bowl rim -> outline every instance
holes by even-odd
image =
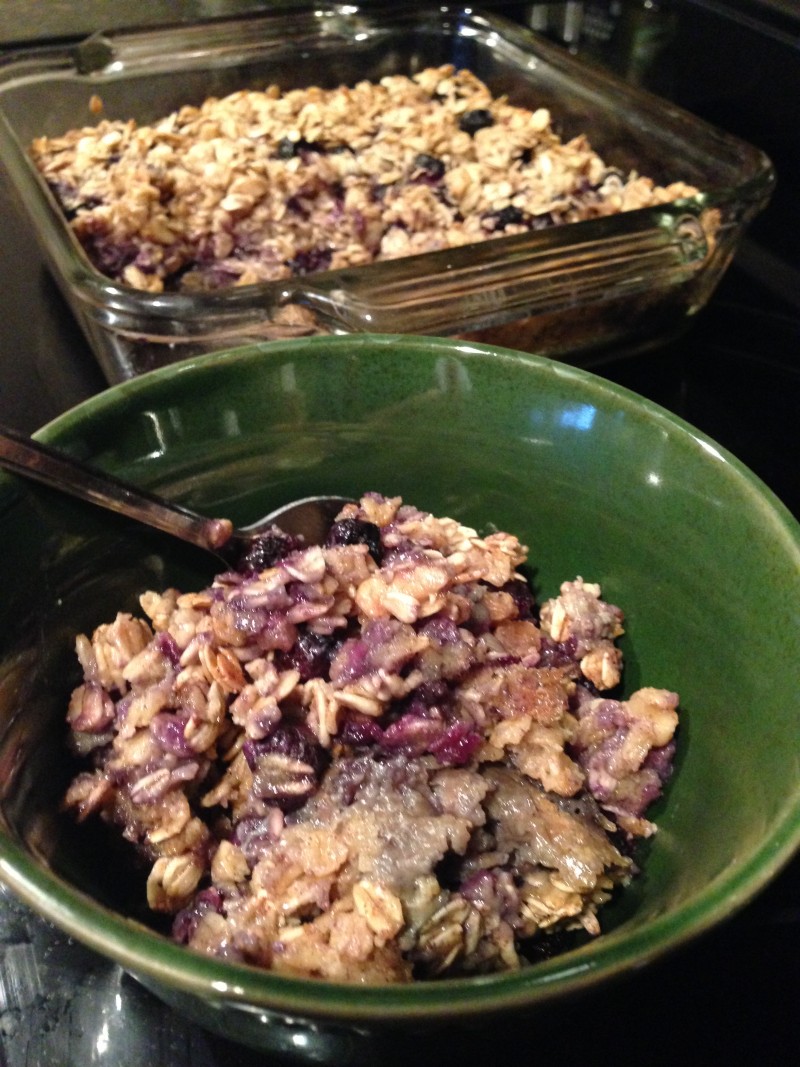
[[[771,832],[743,860],[730,865],[695,896],[670,913],[656,916],[641,929],[610,931],[588,944],[516,972],[388,986],[363,986],[279,975],[253,966],[226,962],[190,951],[144,925],[97,902],[31,856],[0,827],[0,879],[33,910],[83,944],[118,963],[125,971],[216,1005],[228,1004],[253,1012],[281,1011],[327,1019],[381,1021],[452,1017],[517,1008],[583,990],[651,962],[689,941],[741,909],[787,864],[800,847],[800,790],[788,797],[773,821]],[[537,375],[547,375],[618,406],[639,410],[669,432],[683,436],[724,464],[800,564],[800,524],[771,490],[748,467],[710,437],[656,403],[584,369],[498,346],[408,335],[369,335],[307,338],[252,344],[204,355],[158,369],[112,387],[70,409],[35,432],[34,437],[55,444],[83,423],[162,387],[172,388],[186,376],[197,378],[240,363],[245,368],[290,352],[294,355],[318,349],[386,353],[399,347],[478,359],[492,358],[526,365]],[[13,476],[0,475],[0,484]]]

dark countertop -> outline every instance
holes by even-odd
[[[800,856],[732,919],[669,956],[560,1008],[499,1020],[490,1027],[427,1035],[424,1041],[399,1039],[381,1053],[382,1062],[494,1063],[508,1053],[536,1063],[781,1064],[795,1061],[800,1043],[800,1015],[794,1006],[800,983]],[[777,164],[783,190],[756,225],[712,300],[682,339],[637,357],[607,362],[596,371],[653,399],[701,429],[743,461],[800,517],[800,468],[797,463],[800,419],[800,294],[798,279],[796,192],[800,175],[791,169],[798,131],[779,116],[771,119],[751,94],[743,103],[731,82],[726,88],[698,74],[693,56],[683,53],[669,68],[669,90],[680,102],[767,149]],[[56,931],[0,889],[0,1067],[87,1067],[90,1063],[124,1067],[254,1067],[276,1062],[207,1034],[177,1016],[116,967]],[[0,172],[0,210],[3,218],[0,269],[0,421],[29,432],[106,385],[93,356],[36,253]],[[800,51],[790,40],[770,69],[777,86],[800,96]],[[712,4],[698,4],[699,14],[683,28],[696,41],[713,39]],[[747,45],[749,62],[762,70],[764,57]],[[760,113],[762,140],[752,136]],[[725,41],[732,48],[739,27]]]
[[[100,30],[110,30],[135,26],[154,26],[270,8],[270,0],[153,0],[63,0],[4,0],[0,6],[0,46],[10,47],[60,39],[73,39]]]

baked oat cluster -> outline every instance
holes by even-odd
[[[625,700],[607,695],[620,682],[622,611],[602,600],[599,587],[576,577],[538,607],[521,572],[527,550],[507,532],[479,537],[475,530],[372,492],[342,510],[323,546],[304,547],[275,529],[242,564],[199,593],[147,592],[140,599],[147,621],[124,613],[76,642],[84,679],[71,698],[68,715],[74,749],[89,763],[70,784],[65,803],[81,819],[97,814],[134,844],[149,866],[146,894],[150,908],[171,915],[174,937],[196,950],[290,974],[363,984],[518,968],[530,946],[544,953],[553,931],[575,928],[598,934],[597,908],[636,873],[629,842],[656,829],[644,814],[670,773],[679,698],[670,691],[644,687]]]
[[[650,178],[605,165],[584,134],[565,142],[555,133],[548,109],[527,110],[496,96],[472,73],[446,65],[408,76],[397,75],[337,88],[243,90],[179,110],[150,125],[114,120],[33,141],[31,155],[62,207],[77,238],[98,270],[113,279],[145,291],[204,291],[268,281],[434,251],[667,202],[698,192],[680,181],[661,188]]]

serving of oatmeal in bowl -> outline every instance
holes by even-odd
[[[638,396],[577,369],[519,352],[436,339],[377,335],[284,341],[214,354],[111,388],[41,431],[49,442],[203,512],[244,524],[286,501],[324,491],[349,499],[320,544],[307,545],[275,529],[254,552],[227,570],[182,543],[8,477],[1,481],[5,569],[0,801],[2,877],[33,908],[206,1027],[269,1052],[284,1028],[306,1019],[332,1040],[359,1032],[541,1008],[635,970],[724,918],[757,892],[793,853],[800,831],[792,748],[798,707],[782,666],[797,645],[798,526],[753,475],[701,434]]]
[[[69,701],[70,740],[85,766],[68,787],[64,803],[80,820],[99,815],[137,848],[148,867],[145,898],[152,911],[172,915],[172,937],[198,951],[287,974],[367,984],[518,969],[526,962],[526,945],[545,956],[555,952],[552,931],[579,930],[599,935],[598,907],[635,876],[634,842],[657,831],[644,814],[671,775],[679,696],[669,690],[641,687],[624,700],[612,697],[621,682],[623,612],[602,600],[600,586],[576,577],[539,606],[520,569],[528,554],[515,536],[498,531],[487,535],[375,492],[343,508],[322,545],[305,546],[276,530],[202,592],[143,592],[138,617],[124,611],[75,642],[84,677]]]

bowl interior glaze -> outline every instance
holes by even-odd
[[[145,926],[141,884],[130,878],[127,864],[94,829],[76,829],[58,808],[71,769],[63,750],[67,696],[77,680],[73,637],[135,604],[142,588],[200,588],[215,572],[214,560],[156,533],[8,476],[0,479],[3,584],[0,678],[0,874],[36,911],[140,977],[165,999],[215,1028],[256,1044],[271,1013],[349,1023],[418,1022],[545,1002],[649,961],[730,914],[758,891],[789,858],[800,840],[799,698],[793,665],[800,642],[800,529],[788,512],[748,470],[705,436],[643,399],[581,370],[506,350],[417,337],[359,336],[277,342],[199,358],[119,385],[64,415],[38,434],[78,456],[201,510],[246,524],[281,502],[321,491],[353,496],[374,489],[485,530],[511,530],[529,545],[533,585],[546,597],[575,574],[602,584],[604,596],[626,612],[624,691],[646,684],[678,690],[682,707],[676,773],[652,814],[661,830],[647,846],[642,877],[601,912],[603,936],[517,973],[404,987],[360,989],[284,978],[195,956]]]

